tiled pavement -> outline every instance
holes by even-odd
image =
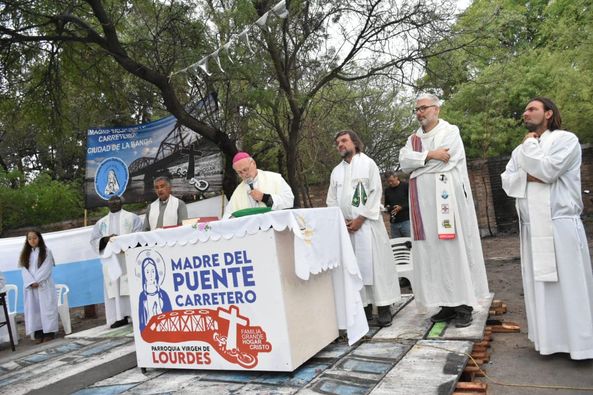
[[[214,394],[218,395],[244,393],[277,394],[336,394],[345,395],[370,394],[374,395],[393,394],[452,394],[456,382],[468,358],[463,354],[471,352],[472,342],[481,339],[491,299],[483,301],[483,306],[474,312],[474,323],[470,327],[462,329],[446,328],[436,336],[427,338],[432,326],[428,318],[432,312],[422,315],[417,313],[411,295],[404,295],[403,301],[392,308],[395,318],[392,326],[385,328],[373,326],[363,340],[350,347],[343,339],[332,343],[292,373],[240,371],[172,370],[149,369],[144,372],[136,368],[133,339],[130,326],[106,331],[101,327],[69,336],[65,342],[0,364],[0,393],[20,394],[25,393],[96,395],[121,394]]]

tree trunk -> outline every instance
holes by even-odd
[[[294,195],[294,207],[297,208],[303,207],[302,205],[300,181],[297,175],[298,169],[298,138],[300,130],[301,122],[300,118],[293,118],[293,119],[289,127],[288,145],[286,148],[287,172],[288,184],[290,185]]]
[[[237,179],[236,174],[232,166],[232,159],[233,155],[225,154],[225,161],[223,181],[222,185],[224,193],[228,200],[229,200],[237,185]]]

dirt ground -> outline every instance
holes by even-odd
[[[495,293],[495,299],[500,299],[508,305],[508,312],[504,315],[495,317],[518,323],[521,327],[521,333],[509,334],[493,334],[490,362],[483,366],[488,378],[479,379],[489,384],[488,394],[496,395],[512,395],[585,394],[593,394],[593,361],[573,361],[565,354],[556,354],[549,356],[541,356],[534,350],[533,345],[527,338],[527,327],[524,306],[519,255],[519,234],[483,238],[482,242],[491,291]],[[97,305],[97,318],[84,318],[83,308],[71,308],[72,328],[75,332],[105,324],[103,305]],[[22,314],[17,318],[20,337],[17,353],[24,353],[38,346],[29,338],[25,338]],[[585,222],[590,249],[593,252],[593,220]],[[0,344],[0,357],[6,358],[10,351],[8,343]],[[496,383],[517,384],[521,386],[507,386]],[[535,388],[528,386],[547,386],[547,388]],[[588,389],[579,391],[575,387]],[[62,331],[57,337],[64,336]],[[552,388],[557,385],[563,388]]]
[[[492,317],[519,323],[522,333],[508,334],[493,333],[490,362],[483,366],[488,376],[480,380],[489,383],[488,393],[494,395],[524,395],[535,394],[539,395],[558,394],[593,394],[593,360],[579,361],[572,361],[567,354],[560,353],[543,357],[534,350],[533,344],[527,339],[527,327],[519,255],[519,234],[485,238],[482,241],[490,288],[495,294],[495,299],[500,299],[508,305],[508,312],[501,316]],[[593,250],[593,221],[589,219],[584,223],[591,253]],[[496,383],[517,384],[520,386],[501,385]]]

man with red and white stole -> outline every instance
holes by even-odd
[[[581,194],[581,148],[577,135],[561,129],[561,114],[553,101],[545,97],[536,97],[529,101],[523,114],[524,124],[528,131],[520,145],[515,148],[504,172],[501,176],[503,188],[508,196],[515,198],[520,224],[522,274],[528,326],[528,337],[535,345],[535,349],[543,355],[561,352],[568,353],[572,359],[593,359],[593,277],[587,240],[580,216],[583,209]]]
[[[472,321],[472,312],[482,298],[488,297],[489,293],[479,231],[467,169],[464,147],[458,127],[439,118],[440,100],[433,94],[423,94],[417,97],[414,113],[421,126],[407,141],[406,146],[400,150],[399,160],[402,171],[410,174],[409,193],[412,236],[412,257],[414,264],[414,293],[417,306],[420,312],[426,312],[428,308],[441,307],[440,311],[431,317],[432,322],[447,322],[453,320],[456,327],[468,327]]]
[[[364,153],[364,145],[356,133],[348,130],[336,133],[335,142],[342,161],[332,170],[326,203],[330,207],[339,207],[343,213],[361,274],[364,286],[361,290],[361,294],[367,320],[372,320],[372,304],[378,306],[378,322],[380,326],[390,326],[392,322],[391,305],[400,299],[400,290],[394,261],[387,233],[380,210],[382,194],[382,185],[379,170],[375,162]]]

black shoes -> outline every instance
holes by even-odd
[[[391,312],[389,304],[388,306],[378,306],[378,317],[377,321],[380,327],[385,327],[392,325],[392,317]],[[365,313],[366,318],[369,322],[373,320],[372,312],[373,308],[372,304],[368,304],[368,305],[364,307]]]
[[[128,318],[127,316],[122,319],[114,322],[110,327],[112,329],[118,328],[129,324],[128,323],[127,317]]]
[[[373,307],[372,304],[368,304],[368,305],[364,307],[365,314],[367,321],[372,321],[373,317],[372,310]]]
[[[473,320],[472,315],[473,307],[466,305],[461,305],[453,307],[443,306],[439,312],[431,317],[431,322],[447,322],[453,320],[453,322],[457,328],[462,328],[470,326]]]
[[[455,318],[456,316],[456,311],[454,307],[452,307],[442,306],[440,311],[436,314],[430,317],[431,321],[435,323],[438,322],[447,322]]]
[[[387,306],[378,306],[378,322],[381,327],[387,327],[391,325],[392,323],[392,318],[390,306],[389,305]]]
[[[473,307],[465,305],[455,306],[456,317],[454,323],[457,328],[462,328],[470,326],[473,320],[472,315]]]

